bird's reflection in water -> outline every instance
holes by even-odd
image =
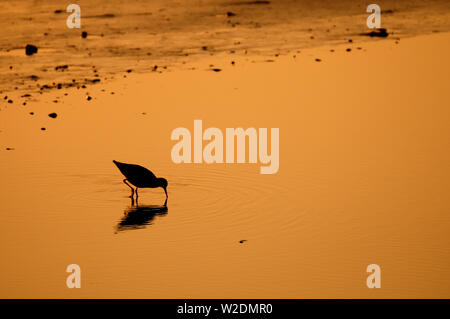
[[[163,206],[157,205],[139,205],[136,198],[136,202],[132,197],[131,202],[131,206],[124,211],[124,215],[116,227],[117,231],[131,230],[136,229],[140,229],[144,228],[148,225],[152,225],[154,221],[155,217],[162,217],[168,214],[167,198]]]

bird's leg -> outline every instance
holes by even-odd
[[[130,186],[130,188],[132,192],[131,196],[129,197],[133,198],[134,194],[134,189],[131,185],[127,183],[127,179],[124,179],[123,181],[129,188]]]
[[[138,189],[137,186],[135,191],[136,193],[136,200],[138,197]]]

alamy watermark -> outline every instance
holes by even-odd
[[[270,133],[271,137],[270,142],[270,156],[268,152],[268,128],[262,128],[257,129],[253,128],[226,128],[224,141],[224,135],[219,128],[207,128],[203,133],[202,120],[194,120],[193,139],[189,129],[182,127],[177,128],[172,131],[171,140],[180,141],[174,145],[171,152],[172,161],[177,164],[182,163],[235,163],[235,149],[236,151],[236,163],[246,163],[247,143],[248,139],[248,163],[257,163],[259,158],[260,164],[268,164],[260,167],[260,174],[274,174],[278,172],[279,168],[279,128],[271,128]],[[210,141],[204,148],[203,141]],[[192,157],[192,143],[193,145],[193,160]],[[224,143],[225,141],[225,153],[224,150]]]

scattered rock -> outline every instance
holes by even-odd
[[[55,69],[56,71],[60,70],[63,71],[68,69],[68,65],[59,65],[61,66],[56,66]]]
[[[34,112],[29,112],[30,115],[34,115]]]
[[[129,69],[125,72],[130,73],[132,72],[132,69]]]
[[[240,240],[239,243],[241,243],[241,244],[247,241],[248,240]]]
[[[7,102],[11,104],[13,103],[13,100],[9,99]]]
[[[44,127],[42,127],[41,130],[44,131],[47,129]]]
[[[223,71],[219,68],[213,68],[212,71],[217,72]]]
[[[6,147],[6,150],[16,150],[14,148]]]
[[[351,43],[354,41],[351,39],[349,39],[348,42]]]
[[[235,65],[235,61],[231,61],[231,64],[234,65]]]
[[[154,65],[152,69],[152,71],[156,71],[158,67],[157,65]]]
[[[38,48],[37,47],[33,45],[27,44],[25,48],[25,51],[26,55],[32,56],[31,55],[36,53],[38,52]]]
[[[59,9],[58,9],[54,11],[55,14],[59,14],[63,12],[63,10]]]
[[[30,78],[31,80],[36,81],[40,78],[39,77],[35,75],[31,75]]]
[[[351,51],[351,48],[347,48],[346,51],[349,52]]]
[[[266,5],[270,4],[270,1],[264,1],[258,0],[256,1],[243,1],[234,3],[232,4],[239,5]]]
[[[317,58],[314,60],[317,62],[321,62],[321,59]]]
[[[202,50],[206,51],[208,48],[207,46],[202,46]]]
[[[83,38],[87,38],[87,34],[88,35],[86,31],[84,31],[81,33],[81,37]]]
[[[57,114],[55,113],[51,113],[47,115],[52,118],[56,118],[57,116]]]
[[[379,29],[375,29],[377,30],[366,33],[360,34],[363,35],[364,35],[372,37],[388,37],[389,34],[388,34],[386,29],[385,28],[381,28]]]
[[[228,12],[224,15],[228,17],[235,16],[236,16],[236,14],[232,12]]]
[[[93,98],[90,96],[88,96],[87,99],[89,101]]]

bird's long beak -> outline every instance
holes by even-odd
[[[168,198],[168,194],[166,188],[164,188],[164,189],[166,196],[166,200]]]

